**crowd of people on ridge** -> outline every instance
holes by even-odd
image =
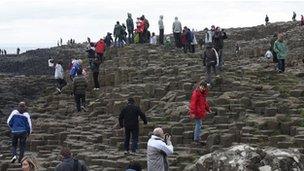
[[[202,54],[203,64],[206,68],[206,80],[199,82],[195,89],[193,90],[189,105],[189,118],[195,122],[193,137],[194,143],[201,144],[202,120],[206,118],[208,113],[212,112],[207,100],[208,92],[212,82],[211,69],[216,76],[218,70],[222,70],[224,63],[223,49],[224,45],[224,40],[228,38],[225,30],[219,27],[211,26],[210,30],[206,28],[203,42],[206,48]],[[157,38],[154,32],[150,36],[149,26],[149,22],[144,15],[137,18],[135,29],[132,16],[129,12],[126,22],[126,26],[117,21],[113,32],[115,39],[112,38],[112,33],[108,32],[105,37],[96,42],[92,42],[90,38],[87,39],[87,46],[86,50],[89,64],[92,74],[94,85],[94,91],[100,90],[99,77],[99,70],[100,66],[104,60],[104,54],[107,48],[110,48],[114,43],[114,47],[122,47],[126,44],[137,43],[149,43],[155,45],[157,44]],[[38,170],[38,165],[34,158],[30,156],[24,156],[27,138],[32,132],[32,123],[25,102],[20,102],[17,109],[12,111],[8,118],[7,122],[12,134],[12,163],[17,160],[22,165],[22,169],[26,171],[31,170]],[[138,152],[139,128],[139,117],[143,120],[144,124],[148,124],[147,119],[145,115],[136,103],[134,98],[127,98],[127,105],[122,109],[118,119],[120,128],[124,128],[125,137],[124,144],[125,155],[136,155]],[[169,170],[168,156],[173,154],[174,150],[171,140],[171,135],[167,133],[161,128],[157,127],[153,131],[147,143],[147,165],[148,171],[165,171]],[[82,63],[82,59],[73,59],[68,67],[72,90],[75,100],[77,112],[86,111],[85,97],[88,85],[87,80],[87,73]],[[194,29],[190,30],[187,26],[182,27],[181,23],[176,16],[172,26],[172,31],[176,48],[182,48],[185,53],[190,52],[195,54],[195,47],[198,43],[195,34]],[[276,62],[278,72],[285,72],[285,61],[288,51],[286,45],[283,40],[284,36],[283,32],[274,35],[271,41],[270,51],[274,62]],[[83,161],[73,158],[70,149],[63,147],[60,153],[62,158],[62,162],[56,166],[55,171],[66,171],[81,170],[86,171],[87,167]],[[48,64],[50,68],[54,69],[54,76],[57,82],[57,90],[60,94],[64,87],[68,84],[65,77],[62,61],[55,61],[50,57]],[[167,40],[164,36],[164,29],[163,16],[161,15],[158,22],[159,30],[158,43],[163,46]],[[137,163],[132,163],[128,166],[127,171],[141,170],[141,166]],[[236,56],[240,50],[239,44],[236,44]],[[269,23],[269,17],[266,15],[265,21],[267,26]],[[294,11],[292,19],[296,22],[296,15]],[[19,141],[19,156],[17,156],[17,149]],[[301,20],[301,25],[304,25],[303,14]],[[68,43],[76,43],[72,38]],[[131,150],[130,154],[130,139],[132,139]],[[58,43],[62,47],[62,38]]]

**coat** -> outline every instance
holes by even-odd
[[[85,94],[86,88],[87,88],[87,84],[85,78],[82,76],[78,76],[74,78],[73,83],[73,90],[74,94]]]
[[[194,114],[196,119],[203,119],[207,116],[207,112],[211,112],[210,111],[209,105],[206,98],[208,93],[207,91],[202,92],[198,88],[194,90],[191,97],[190,106],[190,114]]]
[[[122,109],[122,110],[119,116],[119,123],[120,127],[123,127],[131,129],[135,129],[139,127],[139,123],[138,118],[139,117],[143,120],[144,124],[147,124],[147,120],[145,115],[140,109],[140,108],[132,103],[128,103],[128,105]]]
[[[60,163],[55,167],[55,171],[87,171],[86,165],[85,165],[83,161],[77,160],[70,157],[66,158],[65,157],[61,163]],[[76,162],[78,163],[75,163]]]
[[[285,43],[278,40],[274,43],[274,50],[277,55],[277,59],[286,59],[287,53],[288,51],[286,46]]]

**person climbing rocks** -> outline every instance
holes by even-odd
[[[18,47],[16,51],[17,56],[19,56],[20,52],[20,48]]]
[[[78,112],[82,111],[80,110],[86,111],[85,104],[85,99],[86,93],[87,83],[82,73],[82,69],[78,69],[77,71],[77,75],[73,80],[73,92],[75,100],[77,111]]]
[[[268,25],[269,23],[269,19],[268,15],[266,15],[265,20],[265,25]]]
[[[147,124],[147,120],[145,115],[137,105],[135,105],[135,102],[133,98],[129,98],[127,101],[127,106],[124,107],[121,112],[119,116],[119,123],[120,127],[125,129],[125,133],[124,146],[125,154],[129,154],[129,147],[130,139],[130,135],[132,135],[132,140],[131,151],[134,155],[137,151],[138,147],[139,126],[138,116],[139,117],[143,120],[143,121],[145,125]]]
[[[219,57],[219,62],[218,64],[219,70],[222,70],[222,68],[224,64],[223,50],[224,44],[224,39],[228,38],[227,37],[225,32],[224,34],[218,26],[215,30],[215,32],[213,38],[213,45],[217,52]]]
[[[102,62],[103,62],[104,58],[104,54],[106,47],[106,45],[103,39],[101,37],[100,39],[95,45],[96,58]]]
[[[113,42],[112,34],[109,32],[108,32],[104,40],[105,43],[107,48],[111,47],[111,45]]]
[[[206,49],[204,53],[203,54],[203,63],[206,68],[206,76],[207,76],[206,80],[207,84],[211,85],[211,79],[212,81],[211,74],[211,70],[213,70],[215,76],[217,72],[216,72],[218,64],[219,64],[219,57],[217,51],[213,48],[212,43],[210,43],[206,45]]]
[[[80,59],[74,59],[73,61],[72,59],[72,63],[71,61],[72,65],[71,68],[69,72],[70,76],[70,78],[73,82],[73,79],[77,76],[78,70],[81,70],[82,72],[82,65],[81,67],[82,63],[82,60]]]
[[[117,21],[115,26],[114,29],[113,33],[115,38],[114,46],[117,47],[117,46],[120,47],[122,46],[122,27],[119,22],[120,21]]]
[[[87,167],[84,161],[83,160],[79,160],[75,158],[73,158],[71,153],[70,149],[66,147],[62,147],[60,152],[61,162],[55,167],[55,171],[87,171]]]
[[[196,35],[194,29],[192,29],[191,34],[191,40],[192,40],[190,44],[191,44],[190,47],[190,51],[191,53],[195,53],[195,47],[198,43],[196,37]]]
[[[283,33],[279,33],[278,35],[278,39],[275,41],[274,46],[274,50],[277,55],[278,62],[277,69],[278,67],[278,72],[281,73],[285,71],[285,60],[287,56],[288,50],[286,45],[283,40],[284,40],[284,35]]]
[[[236,42],[235,47],[235,57],[239,57],[239,53],[241,49],[238,42],[237,44]]]
[[[128,42],[129,44],[133,43],[134,35],[134,24],[131,13],[126,14],[128,15],[128,17],[126,21],[127,28],[128,34]]]
[[[175,45],[177,48],[181,48],[182,47],[181,44],[181,40],[182,26],[181,22],[178,19],[178,17],[175,17],[175,20],[172,27],[173,31],[174,41],[175,39]]]
[[[59,93],[61,93],[62,89],[66,84],[67,86],[67,83],[64,78],[64,71],[62,66],[62,62],[60,59],[60,62],[59,60],[55,66],[55,77],[54,75],[56,82],[57,80],[57,88],[56,88]]]
[[[164,28],[163,19],[163,15],[161,15],[160,14],[158,23],[159,29],[159,43],[160,45],[164,45]]]
[[[207,101],[208,89],[207,83],[203,81],[201,81],[197,87],[192,93],[192,94],[190,102],[190,110],[189,115],[190,119],[194,119],[195,123],[194,136],[194,142],[196,143],[200,143],[201,138],[202,126],[202,119],[205,119],[207,115],[207,112],[211,112],[209,105]]]
[[[296,14],[293,10],[292,22],[293,20],[295,23],[296,19]]]
[[[21,161],[21,163],[22,171],[37,171],[39,170],[39,166],[36,159],[34,157],[30,156],[25,156]]]
[[[151,37],[150,38],[150,44],[155,45],[157,44],[157,39],[155,33],[153,32]]]
[[[26,140],[28,136],[32,133],[32,124],[30,116],[28,112],[27,111],[27,107],[25,102],[20,102],[18,106],[17,110],[13,110],[7,120],[7,123],[11,131],[12,137],[12,156],[13,156],[10,162],[13,163],[17,160],[17,151],[18,141],[19,143],[19,153],[18,162],[21,163],[21,161],[24,155],[24,153],[26,149]]]
[[[301,17],[301,24],[299,25],[304,26],[304,16],[302,14]]]
[[[162,128],[156,128],[153,130],[153,134],[151,137],[148,141],[147,146],[147,171],[168,171],[169,169],[169,165],[167,157],[173,154],[174,150],[171,140],[171,136],[167,133],[165,134]]]

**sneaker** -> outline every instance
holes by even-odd
[[[58,88],[55,89],[60,93],[61,93],[61,90]]]
[[[81,109],[86,112],[88,110],[83,106],[81,106]]]
[[[97,90],[95,89],[97,88],[93,88],[93,91]]]
[[[130,154],[129,151],[124,151],[125,156],[126,155],[129,155]]]
[[[17,160],[17,156],[16,155],[14,156],[13,157],[10,162],[13,163]]]
[[[210,87],[212,85],[209,83],[207,83],[207,86]]]
[[[0,158],[3,157],[3,154],[0,154]]]
[[[99,89],[100,88],[96,88],[97,92]]]

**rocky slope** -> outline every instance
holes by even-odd
[[[226,147],[241,143],[249,144],[253,147],[268,146],[282,148],[295,148],[303,152],[304,136],[304,118],[303,113],[304,105],[303,66],[301,62],[303,51],[303,29],[293,23],[277,23],[261,27],[226,29],[229,37],[225,45],[225,69],[214,80],[214,84],[210,91],[209,98],[213,111],[203,123],[203,144],[198,146],[192,143],[193,129],[194,123],[189,120],[187,115],[189,99],[195,83],[204,78],[205,75],[200,57],[201,51],[194,54],[184,54],[179,50],[147,45],[133,45],[118,49],[111,49],[107,52],[105,61],[102,65],[100,79],[102,86],[101,90],[97,92],[89,91],[87,97],[89,112],[75,113],[73,98],[70,94],[70,88],[66,87],[63,94],[59,95],[53,92],[54,88],[50,85],[46,86],[47,90],[38,99],[31,101],[30,111],[33,119],[34,133],[30,136],[28,150],[39,159],[43,170],[52,170],[59,161],[57,157],[61,145],[69,146],[78,158],[85,160],[91,170],[123,170],[130,161],[137,160],[145,167],[146,163],[145,151],[148,134],[157,126],[161,126],[168,132],[172,132],[175,149],[174,155],[169,157],[170,161],[170,170],[181,170],[188,169],[192,163],[201,156]],[[141,125],[140,138],[140,153],[135,156],[124,156],[122,149],[123,143],[123,131],[117,128],[117,118],[121,109],[126,103],[126,98],[133,97],[147,115],[149,124],[145,126]],[[274,32],[287,31],[287,42],[290,52],[286,74],[278,74],[266,63],[258,62],[258,58],[264,53],[268,46],[268,40]],[[83,45],[76,47],[67,47],[55,48],[41,52],[30,52],[40,54],[42,66],[26,64],[23,70],[30,75],[34,74],[35,68],[41,74],[48,74],[46,63],[48,57],[57,54],[54,58],[63,59],[67,62],[71,56],[85,57]],[[8,161],[10,144],[8,130],[4,122],[9,113],[5,113],[6,117],[1,118],[1,142],[5,160],[0,160],[2,165]],[[240,43],[242,49],[241,54],[237,59],[234,55],[233,47],[236,42]],[[11,165],[9,170],[18,170],[16,165]],[[39,59],[28,54],[30,61]],[[12,62],[12,66],[16,66],[12,59],[6,59]],[[257,170],[261,165],[253,169]]]

